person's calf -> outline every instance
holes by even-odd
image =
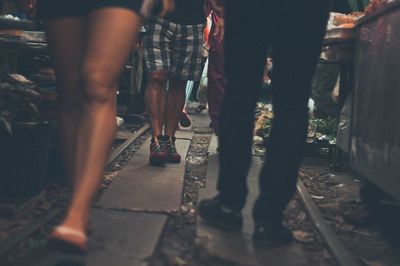
[[[162,134],[162,130],[164,121],[163,117],[165,112],[164,105],[165,107],[165,90],[164,86],[167,81],[167,77],[166,73],[162,72],[154,72],[149,75],[149,82],[145,90],[145,105],[147,114],[150,121],[151,130],[152,130],[154,138]]]

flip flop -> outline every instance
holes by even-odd
[[[88,240],[86,234],[74,229],[69,228],[64,226],[57,226],[52,232],[49,237],[49,243],[57,248],[66,252],[79,253],[87,253],[88,249]]]

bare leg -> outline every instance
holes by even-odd
[[[78,126],[75,180],[74,192],[67,215],[62,225],[78,231],[85,232],[87,225],[91,203],[94,195],[98,188],[109,153],[116,129],[115,114],[116,110],[115,101],[118,79],[122,68],[136,39],[140,18],[131,11],[120,8],[104,8],[92,12],[88,17],[88,37],[81,69],[81,80],[85,96],[82,111],[82,115]]]
[[[159,71],[161,72],[154,72],[149,75],[149,82],[145,90],[145,97],[147,113],[149,117],[152,131],[152,136],[156,137],[162,134],[163,124],[164,126],[165,106],[165,93],[164,86],[167,81],[167,73]]]
[[[166,106],[165,134],[169,136],[174,136],[177,129],[180,117],[185,104],[185,91],[186,81],[174,80],[170,80],[170,88],[167,95]]]

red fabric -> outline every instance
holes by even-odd
[[[210,30],[208,26],[206,26],[204,30],[204,41],[207,45],[208,44],[209,34],[210,34]]]
[[[223,52],[223,38],[221,37],[221,33],[217,34],[216,33],[216,26],[219,22],[221,18],[217,15],[217,13],[213,11],[211,14],[212,24],[211,29],[209,35],[208,42],[210,49],[211,50],[216,51]]]

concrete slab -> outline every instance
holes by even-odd
[[[176,132],[175,136],[177,140],[191,140],[193,136],[193,130],[180,130],[176,131]]]
[[[209,127],[211,121],[210,119],[207,111],[202,111],[204,112],[193,114],[191,115],[193,126],[193,130],[197,132],[202,132],[206,133],[213,132],[212,128]]]
[[[155,214],[126,212],[107,210],[94,210],[92,215],[93,227],[93,235],[90,239],[89,247],[91,251],[87,258],[87,266],[103,266],[116,265],[120,266],[145,265],[145,260],[151,256],[155,250],[167,219],[167,215],[159,214]]]
[[[253,229],[253,222],[251,218],[251,212],[253,204],[258,194],[258,176],[262,163],[258,158],[253,158],[252,164],[248,179],[249,193],[247,205],[243,211],[244,223],[244,230],[240,233],[235,233],[219,230],[208,226],[199,219],[197,229],[197,233],[198,241],[203,244],[211,255],[217,256],[234,262],[239,264],[256,266],[273,265],[279,266],[283,265],[288,266],[310,265],[305,256],[300,246],[295,243],[289,246],[271,248],[270,249],[253,247],[251,238]],[[209,151],[211,155],[208,162],[207,179],[206,187],[200,191],[199,200],[216,195],[216,188],[218,169],[218,159],[217,154],[211,152],[215,149],[216,142],[212,141]]]
[[[185,167],[185,162],[184,160],[179,164],[170,164],[160,167],[151,166],[148,161],[150,140],[149,138],[144,144],[140,150],[135,153],[131,159],[114,179],[108,188],[104,191],[96,205],[105,208],[109,208],[133,210],[143,210],[160,211],[162,212],[175,210],[180,207]],[[186,153],[190,144],[190,140],[194,132],[186,133],[178,132],[177,136],[180,138],[176,140],[177,148],[183,159],[186,157]]]
[[[211,140],[208,151],[210,155],[216,154],[217,153],[218,141],[218,137],[216,135],[213,135],[212,139],[211,137]]]
[[[89,252],[87,256],[71,255],[52,248],[51,246],[43,246],[33,252],[20,261],[13,263],[12,266],[99,266],[108,266],[112,265],[125,266],[143,266],[147,265],[146,261],[154,252],[167,219],[167,215],[140,213],[94,209],[92,215],[92,219],[93,232],[89,244]]]

